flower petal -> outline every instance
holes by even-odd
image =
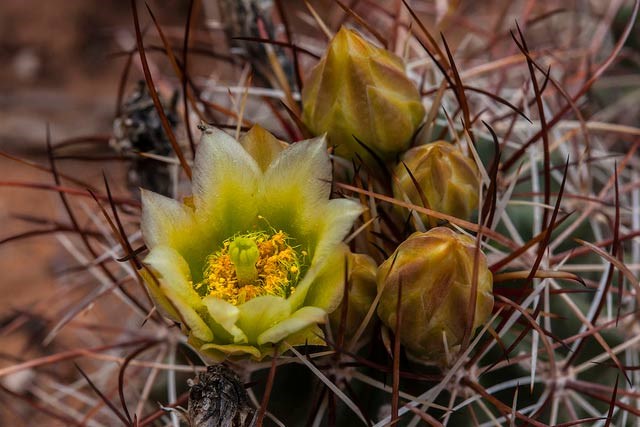
[[[235,344],[247,342],[247,337],[241,329],[236,324],[240,314],[240,310],[235,306],[221,299],[212,296],[203,297],[203,302],[212,318],[219,326],[223,328],[225,332],[231,335]],[[217,332],[216,335],[220,335]]]
[[[264,176],[262,197],[260,203],[260,212],[270,223],[274,228],[287,230],[293,235],[304,235],[306,231],[314,229],[314,225],[310,223],[320,217],[316,214],[328,201],[331,188],[331,165],[326,149],[326,142],[324,137],[312,139],[298,142],[290,146],[281,153],[268,168]]]
[[[326,345],[324,338],[324,334],[322,329],[315,323],[307,327],[286,337],[286,341],[288,345],[295,346],[301,346],[305,345],[322,346]]]
[[[176,310],[174,306],[163,292],[160,280],[156,276],[146,265],[140,270],[138,272],[146,284],[145,288],[147,289],[149,295],[160,314],[177,322],[181,321],[180,315]]]
[[[324,323],[326,316],[326,311],[316,307],[306,306],[295,312],[291,316],[265,331],[258,337],[257,341],[259,345],[263,345],[267,343],[276,343],[284,339],[288,336],[317,323]]]
[[[346,275],[346,260],[348,256],[348,250],[347,246],[343,244],[339,244],[331,254],[326,258],[309,288],[304,301],[304,306],[312,306],[321,308],[328,313],[331,313],[339,306],[344,294],[344,290]]]
[[[326,256],[331,251],[344,239],[356,220],[362,213],[364,209],[360,204],[354,201],[345,199],[335,199],[328,202],[320,215],[322,219],[322,226],[319,243],[316,249],[316,255]]]
[[[254,125],[239,141],[243,147],[254,159],[262,171],[266,171],[275,158],[282,152],[287,145],[259,125]]]
[[[212,227],[199,225],[195,218],[193,208],[187,205],[153,192],[142,190],[142,213],[141,228],[146,245],[151,249],[157,246],[165,246],[174,248],[189,264],[193,278],[196,282],[201,279],[202,264],[207,254],[211,252],[211,238],[202,230]]]
[[[190,273],[189,266],[182,256],[175,250],[166,246],[159,246],[152,249],[148,256],[144,259],[145,264],[151,267],[159,280],[159,289],[166,297],[180,317],[180,321],[188,328],[195,337],[203,341],[211,341],[214,334],[198,312],[198,308],[203,308],[200,298],[190,284]]]
[[[185,230],[191,230],[194,223],[193,211],[187,206],[178,201],[147,190],[141,189],[142,212],[141,225],[142,232],[146,245],[150,248],[161,245],[173,247],[180,247],[184,243],[185,237]]]
[[[313,233],[316,240],[316,244],[313,250],[312,266],[298,285],[295,292],[289,299],[293,310],[301,307],[305,299],[310,286],[316,281],[316,276],[320,274],[325,264],[331,264],[327,261],[337,250],[342,258],[344,255],[339,248],[340,243],[351,227],[356,218],[362,213],[363,209],[358,203],[344,199],[335,199],[330,201],[325,205],[324,209],[320,209],[317,214],[320,218]],[[343,269],[338,273],[343,275],[344,271]]]
[[[257,207],[258,188],[261,172],[256,162],[235,139],[219,129],[208,127],[203,133],[201,141],[197,151],[192,184],[197,218],[201,224],[205,224],[208,228],[203,238],[221,241],[239,232],[247,230],[257,217],[258,212]]]
[[[209,343],[211,344],[205,344],[200,347],[200,350],[204,352],[215,360],[223,360],[231,356],[239,356],[248,355],[252,356],[256,359],[261,359],[261,353],[259,349],[253,346],[245,345],[224,345]]]
[[[286,299],[274,296],[259,296],[239,306],[240,314],[237,324],[247,336],[249,343],[253,344],[257,343],[257,338],[261,333],[285,319],[291,314],[290,305]]]

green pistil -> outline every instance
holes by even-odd
[[[258,261],[260,254],[258,247],[254,239],[246,237],[236,237],[229,245],[229,256],[231,261],[234,265],[237,279],[240,286],[251,284],[256,282],[258,278],[258,271],[256,267],[256,262]]]

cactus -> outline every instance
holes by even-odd
[[[523,14],[526,32],[514,25],[512,37],[491,28],[493,16],[506,16],[498,1],[474,5],[457,2],[359,2],[321,9],[318,2],[226,1],[189,7],[190,32],[167,31],[160,14],[143,38],[141,9],[133,1],[138,50],[146,87],[145,119],[155,125],[135,132],[137,140],[162,139],[164,149],[126,153],[134,168],[145,163],[145,183],[160,182],[162,188],[128,191],[124,175],[131,165],[115,168],[99,184],[61,162],[77,139],[57,142],[55,122],[48,166],[3,152],[3,161],[52,172],[49,181],[23,182],[8,176],[0,185],[60,193],[63,210],[19,217],[40,228],[0,236],[11,252],[0,263],[27,256],[16,241],[26,237],[48,238],[66,250],[56,255],[56,286],[40,290],[28,305],[8,299],[13,311],[2,311],[1,336],[9,338],[0,374],[2,425],[283,425],[372,426],[459,425],[636,425],[640,417],[640,328],[637,268],[640,263],[640,202],[637,131],[619,112],[632,113],[627,78],[605,78],[638,73],[634,61],[618,61],[622,47],[634,58],[633,26],[638,10],[617,3],[558,9],[539,1],[510,6],[509,13]],[[4,275],[12,290],[30,287],[30,275]],[[151,34],[155,31],[174,73],[169,76]],[[236,47],[227,52],[216,42],[225,28]],[[210,14],[217,5],[230,12],[227,22],[216,22]],[[72,157],[98,159],[84,144]],[[19,353],[11,344],[17,335],[30,345]],[[163,103],[173,92],[184,95],[173,104]],[[29,253],[30,268],[42,265]],[[216,44],[203,35],[212,30]]]

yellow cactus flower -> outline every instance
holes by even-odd
[[[395,173],[398,180],[393,183],[393,192],[396,199],[403,200],[407,197],[412,204],[423,206],[423,201],[418,188],[407,171],[408,167],[419,186],[428,204],[428,208],[462,219],[468,220],[478,207],[479,199],[480,174],[474,161],[463,153],[458,147],[445,141],[439,141],[412,148],[403,155],[402,160],[395,168]],[[428,219],[425,215],[421,215],[423,222],[427,223]]]
[[[396,250],[379,268],[377,278],[378,291],[382,295],[376,312],[384,324],[395,332],[398,308],[398,287],[402,285],[401,300],[401,325],[398,335],[402,343],[411,354],[422,359],[439,361],[445,353],[444,339],[448,345],[448,351],[461,344],[466,326],[474,268],[475,242],[472,238],[457,233],[447,227],[436,227],[427,232],[416,232],[398,246]],[[473,327],[473,331],[488,319],[493,309],[492,275],[487,266],[486,257],[480,252],[477,273],[477,291]]]
[[[149,293],[161,312],[181,324],[195,348],[214,359],[249,355],[258,359],[271,352],[270,346],[283,340],[293,345],[317,341],[318,324],[338,306],[343,294],[343,269],[347,248],[341,241],[361,211],[359,204],[345,199],[329,200],[331,185],[331,167],[324,138],[301,141],[286,148],[265,130],[255,127],[239,142],[220,130],[210,127],[204,130],[197,152],[193,171],[192,194],[184,203],[142,189],[142,233],[150,254],[144,259],[145,267],[142,271]]]
[[[356,138],[366,145],[380,158],[388,159],[407,149],[416,130],[424,118],[425,112],[418,89],[405,73],[403,61],[393,53],[372,44],[353,31],[342,27],[331,41],[324,56],[311,72],[302,91],[303,111],[303,122],[314,135],[328,134],[328,142],[335,147],[337,155],[348,158],[359,156],[366,162],[375,162],[370,153],[357,142]],[[369,164],[377,167],[377,162]]]

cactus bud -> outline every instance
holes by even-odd
[[[405,200],[405,195],[413,204],[422,206],[423,202],[418,188],[407,171],[408,167],[418,184],[428,204],[428,208],[463,219],[469,219],[471,214],[478,208],[480,176],[478,169],[474,161],[465,155],[456,146],[445,141],[438,141],[429,144],[412,148],[403,155],[402,162],[395,167],[395,173],[398,179],[393,185],[394,196],[398,199]],[[421,216],[424,222],[428,222],[426,216]]]
[[[387,159],[407,149],[413,135],[423,119],[425,112],[419,92],[413,82],[406,76],[402,60],[391,52],[373,45],[354,32],[343,27],[331,41],[324,56],[311,72],[302,93],[304,123],[314,135],[328,134],[329,144],[335,146],[337,155],[352,159],[357,153],[365,162],[374,162],[371,154],[357,142],[356,138],[366,145],[380,158]]]
[[[443,334],[447,337],[448,351],[462,343],[467,319],[474,268],[475,241],[471,238],[457,233],[447,227],[437,227],[425,233],[417,232],[400,244],[394,253],[379,268],[377,278],[378,292],[382,293],[377,312],[383,323],[395,332],[398,307],[398,287],[402,285],[401,298],[401,326],[398,335],[402,343],[411,354],[421,359],[440,361],[445,351]],[[477,272],[477,291],[473,331],[487,320],[493,308],[492,279],[484,254],[479,253]]]
[[[346,321],[344,327],[344,334],[347,339],[351,339],[356,333],[368,312],[375,299],[377,293],[376,286],[376,280],[377,266],[374,260],[367,255],[350,253],[349,258],[348,285],[349,287],[347,313]],[[343,307],[341,304],[329,317],[334,335],[339,330]],[[372,329],[373,322],[370,322],[365,330],[364,336],[369,335]]]

